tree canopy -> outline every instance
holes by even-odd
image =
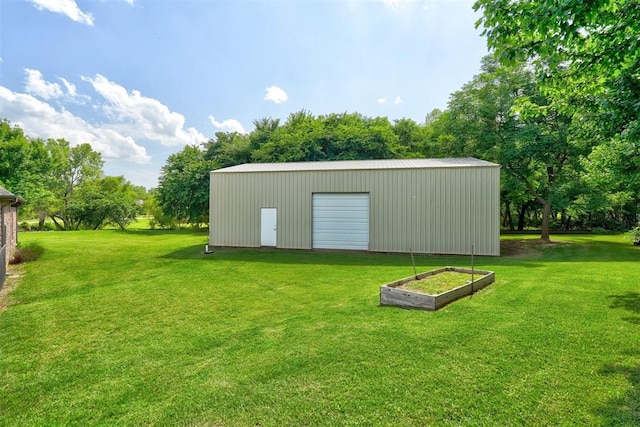
[[[589,175],[584,179],[591,187],[590,195],[583,197],[584,209],[610,210],[618,221],[621,212],[627,217],[637,203],[640,177],[640,3],[635,0],[555,0],[551,1],[477,0],[473,7],[483,13],[476,25],[483,27],[489,46],[502,63],[524,62],[530,65],[537,75],[537,83],[554,108],[571,118],[573,131],[577,138],[590,142],[594,149],[584,160]]]
[[[542,206],[542,239],[549,240],[552,207],[565,208],[570,202],[567,198],[567,188],[571,186],[580,166],[580,156],[584,153],[581,145],[571,138],[569,132],[570,119],[551,108],[544,96],[539,92],[533,74],[523,65],[502,66],[490,55],[483,59],[481,72],[450,97],[446,119],[445,129],[452,137],[449,155],[479,157],[502,164],[504,173],[502,178],[503,192],[503,203],[516,203],[526,207],[533,198]],[[527,105],[527,114],[517,110],[517,106]]]
[[[199,145],[190,145],[170,156],[161,171],[158,189],[153,189],[147,205],[161,227],[187,222],[200,225],[208,220],[210,170],[251,162],[278,162],[469,156],[493,161],[502,165],[501,181],[502,225],[509,228],[541,227],[543,239],[548,239],[551,228],[604,227],[611,229],[632,228],[640,211],[640,4],[634,0],[530,0],[477,0],[473,7],[482,14],[476,25],[482,27],[492,53],[482,60],[480,72],[451,96],[446,110],[429,112],[421,124],[406,118],[391,121],[385,117],[369,117],[351,111],[317,116],[306,110],[291,113],[286,120],[264,117],[254,121],[254,130],[248,134],[221,132]],[[5,121],[0,122],[0,182],[29,200],[26,210],[42,219],[50,216],[60,228],[97,227],[109,222],[124,226],[133,215],[131,185],[124,180],[102,176],[102,158],[86,144],[72,146],[65,140],[29,138],[18,128]],[[116,198],[128,206],[115,206]]]
[[[58,229],[66,230],[82,228],[99,228],[109,223],[124,228],[136,215],[139,210],[137,202],[141,197],[141,191],[122,177],[105,177],[102,168],[104,163],[99,153],[93,150],[89,144],[82,144],[74,146],[64,139],[44,139],[27,137],[19,127],[13,126],[6,120],[0,120],[0,183],[27,200],[22,210],[26,214],[39,219],[39,229],[43,228],[44,221],[49,216]]]

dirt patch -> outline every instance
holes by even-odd
[[[553,248],[569,244],[569,242],[563,241],[556,241],[546,242],[540,239],[510,239],[506,240],[501,240],[501,251],[500,249],[501,256],[516,258],[532,256],[540,254],[545,248]]]
[[[19,280],[22,276],[24,272],[22,266],[13,265],[9,265],[7,272],[8,275],[3,286],[0,290],[0,312],[4,311],[10,304],[11,306],[10,292],[17,287]]]

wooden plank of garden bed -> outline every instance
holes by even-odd
[[[390,287],[382,286],[380,293],[380,301],[381,305],[387,305],[412,308],[415,308],[427,310],[435,310],[435,300],[433,296],[427,295]]]

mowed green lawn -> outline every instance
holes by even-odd
[[[556,236],[558,244],[541,248],[536,237],[510,236],[504,242],[509,257],[476,257],[476,267],[496,271],[496,282],[476,295],[458,301],[435,313],[379,306],[379,285],[412,274],[411,259],[406,255],[227,249],[208,255],[202,254],[207,238],[203,232],[129,231],[108,230],[95,232],[23,233],[22,242],[39,242],[46,250],[41,260],[26,265],[18,285],[9,295],[9,305],[0,315],[0,425],[193,425],[197,426],[372,425],[593,425],[632,426],[640,424],[640,250],[617,236]],[[469,257],[415,256],[419,272],[446,265],[469,266]]]

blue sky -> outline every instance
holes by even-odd
[[[386,116],[391,120],[409,117],[420,124],[433,108],[445,109],[449,96],[478,73],[482,56],[487,53],[485,42],[473,25],[478,17],[472,10],[473,0],[271,0],[0,0],[0,116],[22,127],[30,137],[64,138],[75,144],[87,142],[103,155],[107,175],[124,175],[130,182],[150,188],[156,186],[160,170],[169,155],[179,151],[187,144],[198,144],[214,137],[216,131],[251,132],[255,120],[266,116],[285,120],[290,113],[305,109],[316,115],[356,111],[367,116]]]

